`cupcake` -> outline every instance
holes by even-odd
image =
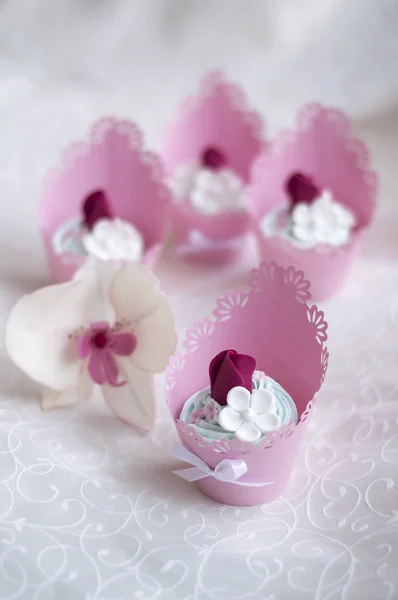
[[[292,265],[303,271],[311,282],[313,295],[318,300],[324,299],[338,292],[344,285],[348,273],[372,220],[375,206],[376,188],[376,177],[369,167],[368,153],[363,143],[350,137],[348,120],[341,112],[316,105],[311,105],[304,108],[300,113],[296,130],[282,133],[271,146],[269,150],[255,161],[247,194],[253,218],[252,224],[261,258],[265,260],[273,260],[284,266]]]
[[[173,455],[189,464],[187,468],[176,468],[177,475],[189,481],[195,481],[203,492],[219,502],[235,505],[252,505],[265,503],[278,498],[288,484],[305,434],[316,396],[324,379],[328,362],[328,353],[325,347],[327,325],[322,311],[307,303],[310,299],[309,282],[304,279],[303,273],[291,267],[286,269],[272,262],[261,264],[260,268],[252,271],[248,293],[236,289],[217,301],[213,316],[195,324],[187,333],[183,346],[185,351],[172,357],[166,372],[166,398],[181,442],[173,448]]]
[[[279,430],[281,426],[297,423],[297,408],[291,397],[281,385],[262,371],[255,370],[256,362],[253,357],[237,353],[236,350],[229,349],[221,352],[209,363],[209,386],[192,395],[185,403],[180,416],[181,421],[192,426],[197,433],[206,441],[236,438],[244,442],[256,443],[267,434]]]
[[[163,138],[162,155],[166,168],[167,179],[173,196],[172,221],[173,237],[176,251],[179,255],[217,261],[232,258],[242,247],[249,224],[245,187],[248,182],[251,163],[264,147],[262,139],[262,124],[259,116],[248,110],[242,91],[236,86],[224,81],[220,73],[209,73],[203,80],[198,96],[186,99],[176,123],[169,126]]]
[[[64,281],[71,278],[88,256],[102,260],[129,261],[136,260],[152,266],[160,253],[167,227],[170,204],[170,194],[162,182],[162,170],[160,159],[155,155],[144,151],[141,133],[134,124],[114,119],[102,119],[94,125],[88,141],[71,146],[65,154],[61,168],[46,177],[39,207],[39,219],[47,253],[52,277],[56,281]]]

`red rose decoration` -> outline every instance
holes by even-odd
[[[106,194],[101,189],[90,194],[85,200],[83,204],[84,224],[90,231],[92,229],[97,221],[103,219],[112,219],[113,217]]]
[[[213,170],[217,170],[221,169],[225,167],[227,162],[225,155],[218,149],[213,147],[209,147],[203,151],[202,155],[201,160],[202,165],[207,168]]]
[[[237,386],[242,386],[252,392],[252,377],[256,366],[256,362],[254,358],[248,355],[237,353],[234,349],[229,349],[221,352],[212,359],[209,366],[210,385],[211,397],[222,406],[227,404],[226,399],[228,392],[233,388]]]
[[[321,194],[321,190],[314,180],[310,176],[300,173],[294,173],[288,180],[286,184],[286,189],[291,201],[291,210],[297,203],[310,203]]]

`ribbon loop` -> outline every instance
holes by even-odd
[[[247,471],[247,466],[245,460],[234,460],[224,459],[219,463],[218,463],[214,471],[214,477],[220,481],[231,482],[236,480],[243,476]]]
[[[211,469],[208,464],[196,455],[180,444],[175,444],[172,449],[172,455],[177,458],[192,465],[191,467],[184,469],[173,471],[175,474],[189,482],[197,481],[206,477],[210,476],[222,482],[230,483],[243,486],[252,487],[261,487],[270,485],[274,482],[255,483],[238,481],[248,470],[246,462],[242,459],[223,459],[216,465],[215,469]]]

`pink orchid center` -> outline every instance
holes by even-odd
[[[203,152],[201,158],[201,163],[203,167],[213,170],[219,170],[225,167],[227,163],[226,155],[220,150],[214,147],[207,147]]]
[[[78,351],[80,359],[88,359],[87,370],[92,380],[99,385],[107,384],[115,387],[119,387],[126,384],[125,380],[120,381],[120,368],[116,357],[127,357],[132,355],[137,345],[137,339],[135,335],[132,331],[122,331],[110,327],[108,323],[104,322],[92,323],[88,331],[79,338]]]
[[[104,347],[108,345],[108,337],[105,331],[101,332],[99,332],[95,334],[94,335],[91,339],[91,342],[94,347],[98,349],[101,349],[106,348]]]

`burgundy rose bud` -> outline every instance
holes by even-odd
[[[287,180],[286,189],[290,198],[291,206],[291,210],[297,203],[306,203],[310,204],[315,198],[319,197],[321,190],[314,180],[310,176],[300,173],[295,173]]]
[[[212,147],[208,147],[208,148],[204,150],[202,154],[201,161],[202,166],[212,170],[219,170],[225,167],[227,161],[225,155],[221,151],[216,148]]]
[[[84,224],[87,229],[91,230],[97,221],[103,219],[109,219],[113,218],[105,191],[99,190],[92,193],[85,199],[83,204]]]
[[[228,392],[233,388],[237,386],[242,386],[252,392],[252,377],[256,366],[256,362],[254,358],[248,355],[240,354],[233,349],[229,349],[221,352],[212,359],[209,366],[210,385],[211,397],[222,406],[227,404],[226,399]]]

